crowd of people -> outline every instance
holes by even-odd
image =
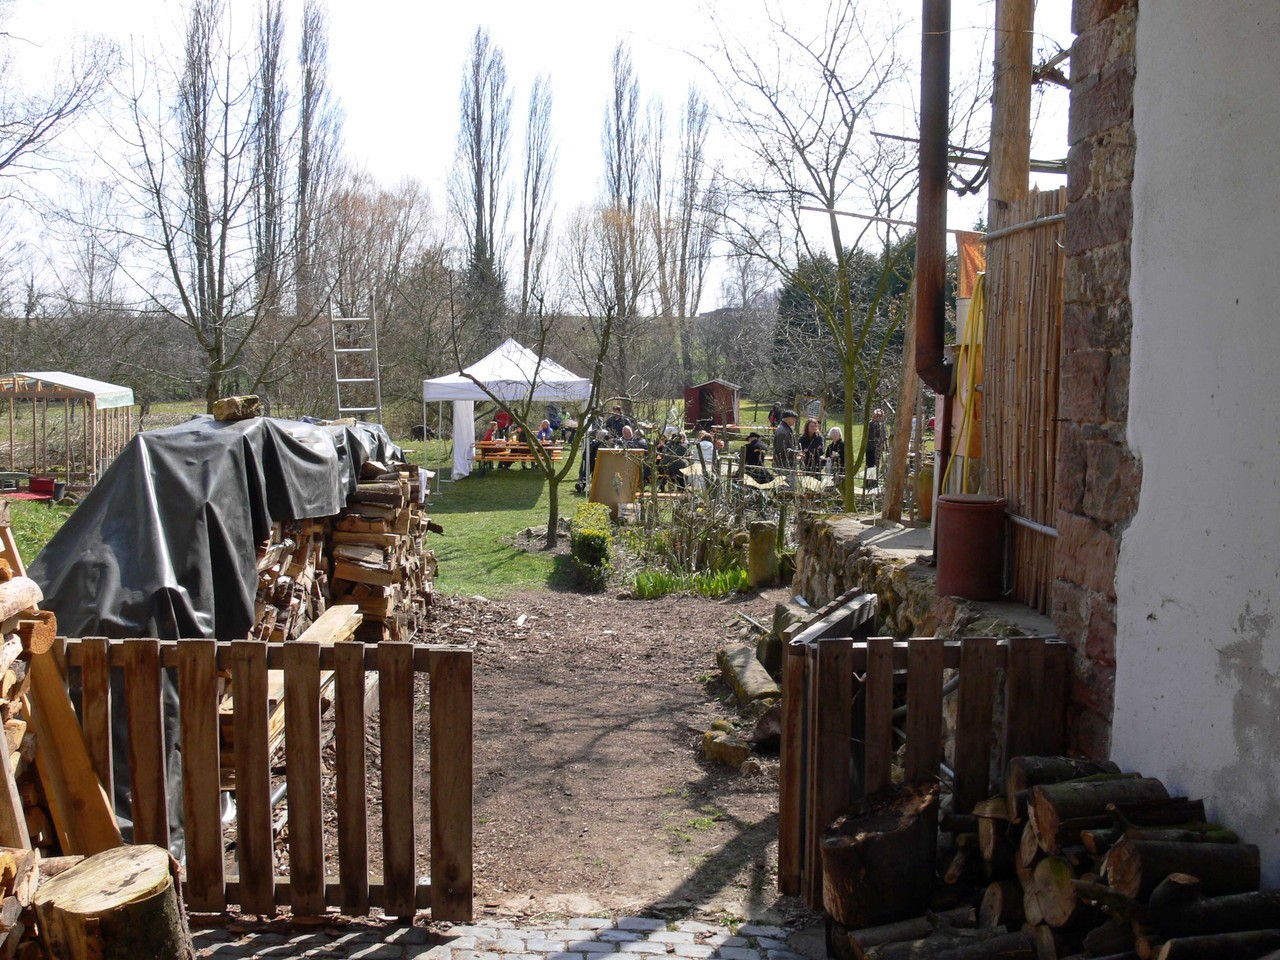
[[[649,483],[656,469],[662,488],[677,489],[711,483],[719,476],[718,460],[727,452],[726,443],[707,430],[685,432],[675,407],[659,430],[630,418],[619,404],[613,404],[606,417],[588,425],[587,444],[576,489],[584,491],[594,470],[597,450],[607,448],[653,451],[653,457],[645,457],[643,483]],[[808,416],[797,434],[800,415],[776,402],[767,416],[773,435],[769,444],[758,430],[750,432],[739,450],[744,474],[759,484],[767,485],[780,475],[789,482],[796,476],[831,476],[838,480],[844,474],[846,461],[845,441],[840,427],[832,427],[824,434],[818,417]],[[885,411],[876,408],[869,423],[865,455],[865,466],[872,468],[878,465],[885,440]],[[535,436],[541,442],[573,438],[567,433],[578,425],[564,419],[555,404],[549,406]],[[482,438],[486,441],[497,439],[521,440],[520,432],[507,411],[500,408]],[[645,428],[655,434],[652,441]]]

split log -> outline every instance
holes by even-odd
[[[1181,938],[1166,941],[1156,955],[1158,960],[1257,960],[1280,947],[1280,929],[1238,932]]]
[[[998,929],[990,930],[956,931],[945,934],[937,934],[921,940],[887,944],[868,954],[868,959],[881,960],[1034,960],[1036,954],[1033,936],[1027,931],[1008,933]]]
[[[988,885],[985,891],[978,911],[979,925],[983,927],[1005,926],[1009,928],[1020,927],[1025,919],[1022,888],[1016,880],[995,881]]]
[[[1099,761],[1080,758],[1023,756],[1013,758],[1007,763],[1005,777],[1005,794],[1011,808],[1014,794],[1038,785],[1062,782],[1100,774],[1117,774],[1121,772],[1118,765],[1109,760]]]
[[[937,784],[893,787],[864,798],[827,828],[820,842],[822,860],[824,908],[834,921],[848,928],[857,929],[920,915],[927,906],[935,875],[939,789]]]
[[[1083,939],[1083,946],[1090,956],[1100,956],[1122,954],[1131,951],[1135,945],[1132,923],[1119,918],[1112,918],[1089,932]]]
[[[1072,881],[1079,899],[1100,906],[1113,916],[1131,923],[1144,921],[1146,917],[1146,906],[1132,898],[1119,893],[1110,887],[1092,881],[1078,879]]]
[[[1043,922],[1054,928],[1064,926],[1074,913],[1079,902],[1073,883],[1076,871],[1067,860],[1061,857],[1051,856],[1040,860],[1034,870],[1031,884],[1024,891],[1024,912],[1029,922]]]
[[[1037,827],[1038,836],[1051,844],[1061,835],[1060,828],[1064,821],[1106,814],[1108,805],[1169,799],[1168,791],[1159,780],[1152,778],[1129,778],[1122,775],[1082,779],[1053,784],[1039,785],[1032,788],[1030,802]],[[1071,842],[1078,842],[1078,835]]]
[[[1121,839],[1148,840],[1163,842],[1189,842],[1234,843],[1240,842],[1239,836],[1233,831],[1224,829],[1218,824],[1206,823],[1194,823],[1175,828],[1147,827],[1136,826],[1083,830],[1080,835],[1081,842],[1089,852],[1100,856]]]
[[[0,584],[0,622],[5,622],[35,608],[43,598],[43,593],[37,583],[26,576],[17,576]]]
[[[1105,871],[1108,882],[1118,892],[1137,899],[1147,899],[1161,881],[1173,873],[1189,873],[1199,878],[1205,895],[1218,896],[1256,891],[1260,883],[1260,854],[1258,846],[1246,844],[1166,843],[1132,840],[1121,840],[1107,854]]]
[[[975,804],[973,814],[980,819],[990,819],[1005,820],[1009,819],[1007,799],[1001,795]]]
[[[974,909],[968,905],[940,913],[930,913],[923,916],[889,924],[847,932],[847,938],[851,945],[855,946],[854,955],[861,957],[866,950],[885,944],[926,938],[940,929],[973,927],[975,922]]]
[[[1211,898],[1205,897],[1203,884],[1199,878],[1182,873],[1172,873],[1152,891],[1148,906],[1152,924],[1167,937],[1181,937],[1241,931],[1280,928],[1280,890],[1250,892]]]
[[[33,902],[42,941],[48,954],[67,960],[87,960],[91,957],[144,956],[162,960],[194,960],[194,950],[171,870],[169,852],[156,846],[122,846],[93,856],[44,883],[37,891]]]
[[[1057,836],[1064,843],[1070,843],[1085,842],[1084,833],[1095,832],[1091,842],[1099,848],[1094,852],[1101,853],[1123,837],[1127,830],[1141,828],[1175,827],[1179,829],[1190,829],[1205,822],[1204,800],[1190,800],[1184,797],[1174,797],[1166,800],[1121,804],[1108,804],[1106,812],[1064,821],[1058,825]]]
[[[1010,827],[1007,820],[992,818],[979,818],[978,834],[980,851],[987,870],[988,877],[1007,872],[1011,868],[1016,846],[1008,839]]]

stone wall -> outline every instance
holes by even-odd
[[[876,594],[880,602],[881,631],[899,638],[915,636],[989,636],[1050,635],[1054,625],[1029,609],[1013,604],[972,603],[959,598],[935,596],[935,569],[914,560],[919,550],[887,550],[865,542],[869,535],[884,532],[851,516],[807,514],[798,518],[796,568],[792,589],[815,608],[854,588]]]
[[[1060,634],[1074,649],[1069,718],[1073,750],[1100,758],[1109,752],[1115,681],[1115,577],[1120,538],[1136,510],[1142,470],[1126,442],[1132,313],[1129,291],[1135,137],[1133,119],[1137,0],[1074,0],[1073,28],[1077,35],[1072,51],[1066,263],[1059,405],[1060,439],[1056,479],[1058,495],[1056,570],[1051,615]]]

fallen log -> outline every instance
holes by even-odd
[[[997,929],[991,930],[956,931],[946,934],[937,934],[925,939],[884,945],[868,954],[868,960],[1031,960],[1036,957],[1034,938],[1027,930],[1010,933]]]
[[[1111,848],[1106,857],[1105,873],[1108,883],[1118,892],[1137,899],[1147,899],[1161,881],[1173,873],[1189,873],[1199,878],[1206,896],[1217,896],[1257,891],[1260,883],[1260,852],[1258,846],[1247,844],[1170,843],[1133,840],[1122,840]]]
[[[1280,929],[1273,930],[1249,931],[1180,938],[1166,941],[1156,954],[1157,960],[1256,960],[1280,948]]]
[[[1014,805],[1012,799],[1015,794],[1035,786],[1072,780],[1099,774],[1117,774],[1121,772],[1118,765],[1109,760],[1097,761],[1080,758],[1023,756],[1012,758],[1006,766],[1005,779],[1005,794],[1011,810]]]
[[[1078,898],[1101,907],[1113,916],[1131,923],[1146,921],[1146,906],[1130,897],[1124,895],[1105,885],[1092,881],[1078,879],[1073,882]]]
[[[1102,956],[1128,953],[1132,951],[1135,941],[1132,923],[1120,918],[1113,917],[1086,934],[1083,940],[1083,946],[1090,956]]]
[[[1249,892],[1218,897],[1206,897],[1200,878],[1183,873],[1172,873],[1159,883],[1150,896],[1148,908],[1152,924],[1168,938],[1251,930],[1280,929],[1280,891],[1274,890]]]
[[[978,912],[979,926],[987,928],[1001,926],[1012,928],[1021,926],[1025,918],[1023,906],[1023,892],[1020,884],[1012,879],[992,882],[986,888]]]
[[[927,907],[935,875],[939,794],[938,784],[913,786],[894,786],[863,799],[826,829],[820,842],[822,862],[824,907],[834,921],[852,930],[917,916]]]
[[[975,923],[975,910],[968,905],[939,913],[929,913],[919,917],[878,926],[849,931],[846,935],[851,945],[855,946],[854,955],[860,957],[869,949],[885,944],[926,938],[940,929],[973,927]]]

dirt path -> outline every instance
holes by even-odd
[[[788,919],[799,907],[776,895],[776,760],[766,761],[764,773],[748,777],[700,758],[701,735],[716,716],[736,717],[734,705],[716,700],[724,688],[714,679],[716,650],[725,640],[741,636],[740,611],[766,623],[784,590],[725,602],[682,596],[647,602],[546,592],[525,593],[499,601],[438,597],[433,642],[471,642],[475,648],[475,829],[477,913],[509,914],[628,912],[659,908],[686,915]]]

